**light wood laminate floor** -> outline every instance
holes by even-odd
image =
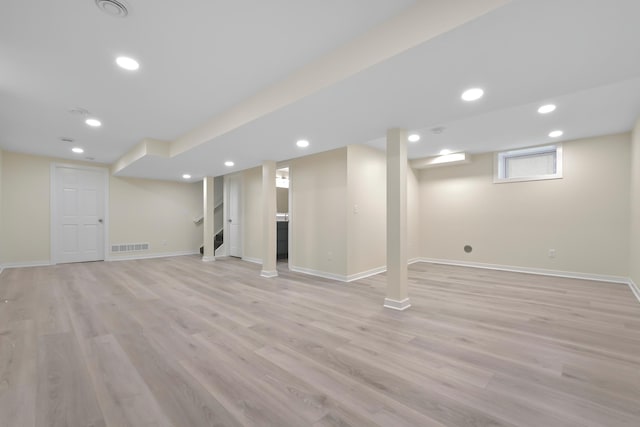
[[[625,285],[417,263],[410,267],[410,293],[412,308],[402,313],[382,308],[385,280],[384,274],[348,284],[282,271],[279,278],[259,278],[259,266],[234,259],[203,263],[195,256],[151,260],[80,264],[5,270],[0,276],[0,426],[35,426],[445,426],[640,426],[640,304]]]

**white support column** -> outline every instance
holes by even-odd
[[[276,233],[277,229],[276,216],[277,201],[276,184],[276,165],[275,161],[264,161],[262,167],[262,194],[263,216],[263,241],[262,254],[263,262],[261,276],[269,278],[278,276],[276,265],[277,259],[277,246]]]
[[[203,246],[204,248],[202,261],[206,262],[215,261],[214,250],[214,202],[215,198],[214,187],[214,177],[205,177],[203,180],[203,215],[204,219],[203,224]]]
[[[407,264],[407,149],[407,132],[402,129],[390,129],[387,133],[387,293],[384,303],[384,307],[397,310],[404,310],[410,307],[410,303],[408,295]]]

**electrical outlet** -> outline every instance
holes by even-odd
[[[556,250],[554,249],[549,249],[548,252],[548,257],[554,259],[552,258],[556,258]]]

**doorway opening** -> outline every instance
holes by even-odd
[[[290,208],[289,204],[290,198],[290,181],[289,168],[285,167],[276,170],[276,184],[277,228],[277,262],[288,263],[289,233],[289,212]]]

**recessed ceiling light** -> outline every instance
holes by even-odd
[[[72,147],[72,152],[77,153],[75,154],[80,154],[84,152],[84,150],[82,148],[78,147],[74,147],[73,149]]]
[[[309,146],[309,141],[307,140],[301,139],[296,142],[296,145],[301,148],[305,148]]]
[[[560,130],[556,130],[549,133],[549,137],[555,138],[559,137],[563,135],[563,131]]]
[[[440,155],[448,155],[452,153],[452,151],[447,149],[444,149],[439,152]]]
[[[543,114],[547,114],[552,112],[556,110],[556,105],[552,104],[548,104],[540,107],[539,106],[538,113]]]
[[[462,94],[461,98],[465,101],[474,101],[480,99],[484,94],[484,90],[480,88],[472,88],[467,90]]]
[[[226,161],[224,164],[225,166],[230,167],[234,166],[234,162],[232,161]]]
[[[116,59],[116,61],[117,65],[124,69],[131,71],[134,71],[139,69],[139,64],[135,59],[128,57],[121,56]]]
[[[189,174],[184,174],[183,173],[182,178],[187,180],[190,179],[191,179],[191,175]]]
[[[417,134],[412,134],[408,136],[408,141],[411,142],[415,142],[419,141],[421,137]]]
[[[92,127],[99,127],[101,126],[101,122],[98,120],[94,118],[89,118],[85,120],[85,122],[86,124]]]

